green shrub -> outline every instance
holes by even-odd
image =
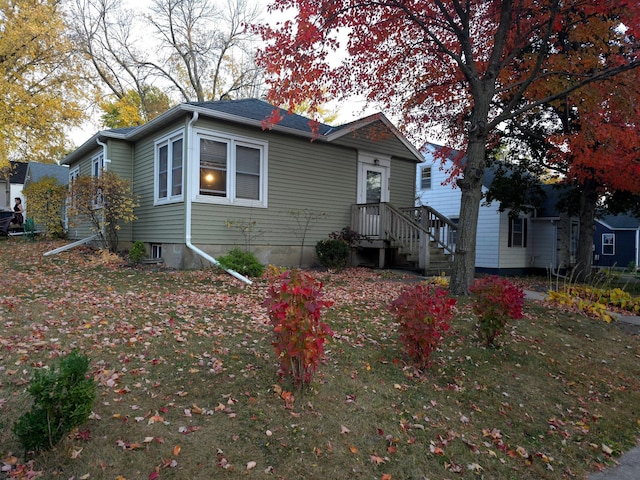
[[[27,390],[33,398],[33,404],[31,410],[20,417],[14,425],[13,431],[26,451],[34,451],[52,448],[66,435],[74,428],[84,423],[89,417],[96,394],[96,386],[93,380],[85,377],[89,366],[89,361],[88,357],[75,351],[59,361],[59,367],[49,370],[37,370]]]
[[[250,252],[244,251],[238,248],[234,248],[228,252],[228,254],[217,259],[224,268],[233,270],[245,276],[252,277],[261,277],[265,266],[258,262],[254,254]]]
[[[350,253],[350,247],[345,241],[336,239],[328,239],[317,242],[316,247],[316,255],[320,264],[326,268],[333,270],[341,270],[347,267]]]
[[[129,251],[129,259],[131,263],[136,264],[138,263],[147,257],[147,253],[146,248],[143,242],[139,241],[135,241],[130,250]]]

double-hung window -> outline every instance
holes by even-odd
[[[101,178],[104,167],[104,155],[105,154],[101,153],[91,158],[91,176],[97,179]],[[98,209],[102,207],[104,199],[103,197],[102,190],[98,185],[93,203],[93,208]]]
[[[78,166],[71,168],[69,171],[69,185],[73,185],[75,181],[80,175],[80,170],[79,166]]]
[[[527,246],[527,218],[510,218],[509,221],[508,243],[508,247],[523,247],[523,248]]]
[[[100,153],[92,158],[92,168],[91,175],[94,177],[100,177],[103,169],[104,169],[104,157],[103,153]]]
[[[242,138],[212,134],[202,131],[197,133],[197,157],[199,161],[198,200],[203,202],[228,204],[259,207],[266,207],[266,179],[267,147],[266,143]]]
[[[155,145],[155,170],[156,174],[155,189],[155,199],[156,203],[166,203],[176,201],[181,201],[183,198],[183,136],[182,132],[178,132],[158,140]]]
[[[602,233],[602,255],[615,255],[615,233]]]
[[[421,168],[420,173],[421,171],[420,182],[420,189],[431,189],[432,170],[432,166],[426,166]]]

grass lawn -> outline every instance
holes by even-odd
[[[0,459],[19,478],[28,478],[26,471],[39,472],[42,478],[79,479],[358,479],[490,479],[494,480],[584,478],[588,473],[614,464],[616,457],[634,445],[640,433],[640,337],[611,324],[527,301],[525,318],[511,323],[499,349],[486,349],[476,338],[474,316],[462,298],[449,336],[427,372],[416,372],[405,360],[387,306],[414,276],[355,268],[338,274],[312,273],[324,282],[325,298],[335,302],[324,318],[336,334],[327,344],[326,357],[308,391],[299,391],[279,379],[264,301],[269,281],[259,280],[249,287],[216,270],[174,271],[113,265],[83,248],[44,258],[42,253],[63,244],[59,242],[32,242],[0,238]],[[87,353],[99,391],[90,420],[53,450],[26,457],[10,428],[31,405],[26,388],[35,369],[47,367],[75,348]]]

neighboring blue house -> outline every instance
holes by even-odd
[[[608,215],[596,220],[596,228],[594,236],[594,254],[593,265],[596,267],[613,267],[626,268],[632,265],[637,270],[640,263],[640,219],[627,215]]]

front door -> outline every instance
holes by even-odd
[[[361,162],[359,166],[357,202],[360,204],[365,203],[380,203],[389,201],[389,166],[377,165]]]
[[[358,231],[363,235],[370,237],[380,237],[380,209],[379,204],[384,203],[389,201],[389,178],[390,164],[389,160],[382,160],[372,157],[366,156],[362,156],[359,163],[357,200],[358,204],[368,204],[359,208],[359,218]]]

